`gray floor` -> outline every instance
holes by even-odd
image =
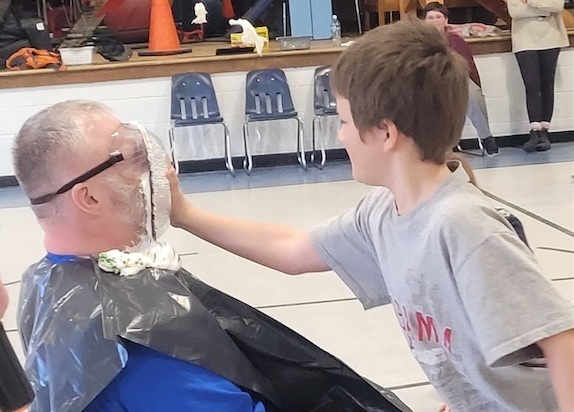
[[[261,309],[345,361],[358,372],[380,385],[393,389],[416,412],[435,412],[440,400],[411,356],[391,307],[384,307],[364,312],[359,303],[334,273],[328,273],[288,277],[229,254],[179,230],[172,229],[166,237],[182,255],[184,266],[205,281],[242,300]],[[546,274],[560,292],[574,304],[574,185],[570,182],[574,171],[574,143],[554,144],[552,151],[527,155],[519,149],[505,148],[497,158],[468,157],[476,171],[479,183],[496,205],[503,205],[515,213],[523,222],[531,244]],[[182,183],[191,200],[200,207],[238,217],[308,227],[353,205],[370,189],[351,180],[349,164],[342,162],[329,164],[322,170],[312,169],[306,172],[295,166],[257,169],[248,177],[241,173],[234,178],[221,171],[182,177]],[[43,255],[42,235],[18,188],[0,189],[0,249],[4,253],[0,271],[15,304],[19,292],[19,279],[24,269]],[[4,321],[10,337],[19,350],[13,303]]]

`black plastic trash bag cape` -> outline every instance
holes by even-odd
[[[205,284],[183,269],[176,272],[156,269],[146,269],[133,276],[119,276],[102,271],[92,259],[82,259],[54,264],[45,258],[27,271],[23,278],[19,312],[20,329],[27,356],[25,367],[37,396],[29,411],[81,411],[97,396],[122,369],[127,355],[120,342],[123,338],[207,369],[251,392],[262,401],[270,412],[338,411],[411,412],[391,392],[377,390],[344,364],[290,329],[257,310]]]

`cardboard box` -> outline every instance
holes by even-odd
[[[233,33],[230,35],[231,45],[233,47],[245,47],[254,46],[254,44],[243,44],[242,33]],[[269,51],[269,34],[268,29],[265,25],[261,27],[256,27],[255,29],[258,35],[265,38],[266,40],[263,51]]]

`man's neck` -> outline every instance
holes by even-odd
[[[97,256],[99,253],[113,249],[122,248],[124,247],[114,239],[112,235],[108,236],[102,236],[101,233],[95,234],[87,228],[80,230],[71,230],[66,226],[62,226],[42,224],[45,234],[44,241],[44,245],[47,252],[57,255],[90,256]]]

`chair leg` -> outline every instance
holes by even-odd
[[[457,145],[457,149],[459,152],[467,154],[481,157],[485,156],[486,152],[481,139],[480,137],[477,138],[479,150],[477,152],[473,150],[463,150],[459,143],[459,145]]]
[[[479,137],[477,137],[479,149],[482,157],[483,156],[486,154],[486,150],[485,149],[481,138]]]
[[[249,133],[248,126],[249,122],[246,121],[243,126],[243,134],[244,146],[245,156],[243,162],[243,167],[247,174],[250,175],[253,167],[253,163],[252,156],[250,150]]]
[[[357,19],[358,29],[359,34],[362,34],[363,32],[361,19],[359,3],[359,0],[355,0],[355,6]]]
[[[303,124],[302,120],[298,117],[296,117],[297,123],[297,146],[298,160],[302,167],[307,171],[307,163],[305,158],[304,139],[303,128]]]
[[[316,156],[316,128],[316,124],[318,120],[318,116],[315,115],[312,122],[312,152],[311,150],[310,160],[312,164],[316,164],[315,160]]]
[[[319,169],[322,169],[324,165],[326,162],[326,154],[323,136],[324,136],[323,129],[321,121],[321,118],[318,118],[319,124],[319,143],[321,155],[321,160],[319,164]],[[329,117],[324,117],[327,118]]]
[[[176,149],[174,127],[170,127],[168,135],[169,136],[170,154],[171,160],[177,174],[179,174],[179,163],[177,159]]]
[[[326,161],[326,152],[324,147],[323,134],[322,120],[326,116],[315,116],[313,120],[313,128],[312,145],[311,160],[312,164],[320,169],[322,169]],[[317,161],[317,142],[318,142],[321,155],[320,161]]]
[[[222,123],[224,130],[224,143],[225,147],[224,152],[225,160],[225,164],[228,170],[232,175],[233,176],[235,176],[235,172],[232,161],[230,145],[230,136],[229,129],[228,125],[224,122]]]

